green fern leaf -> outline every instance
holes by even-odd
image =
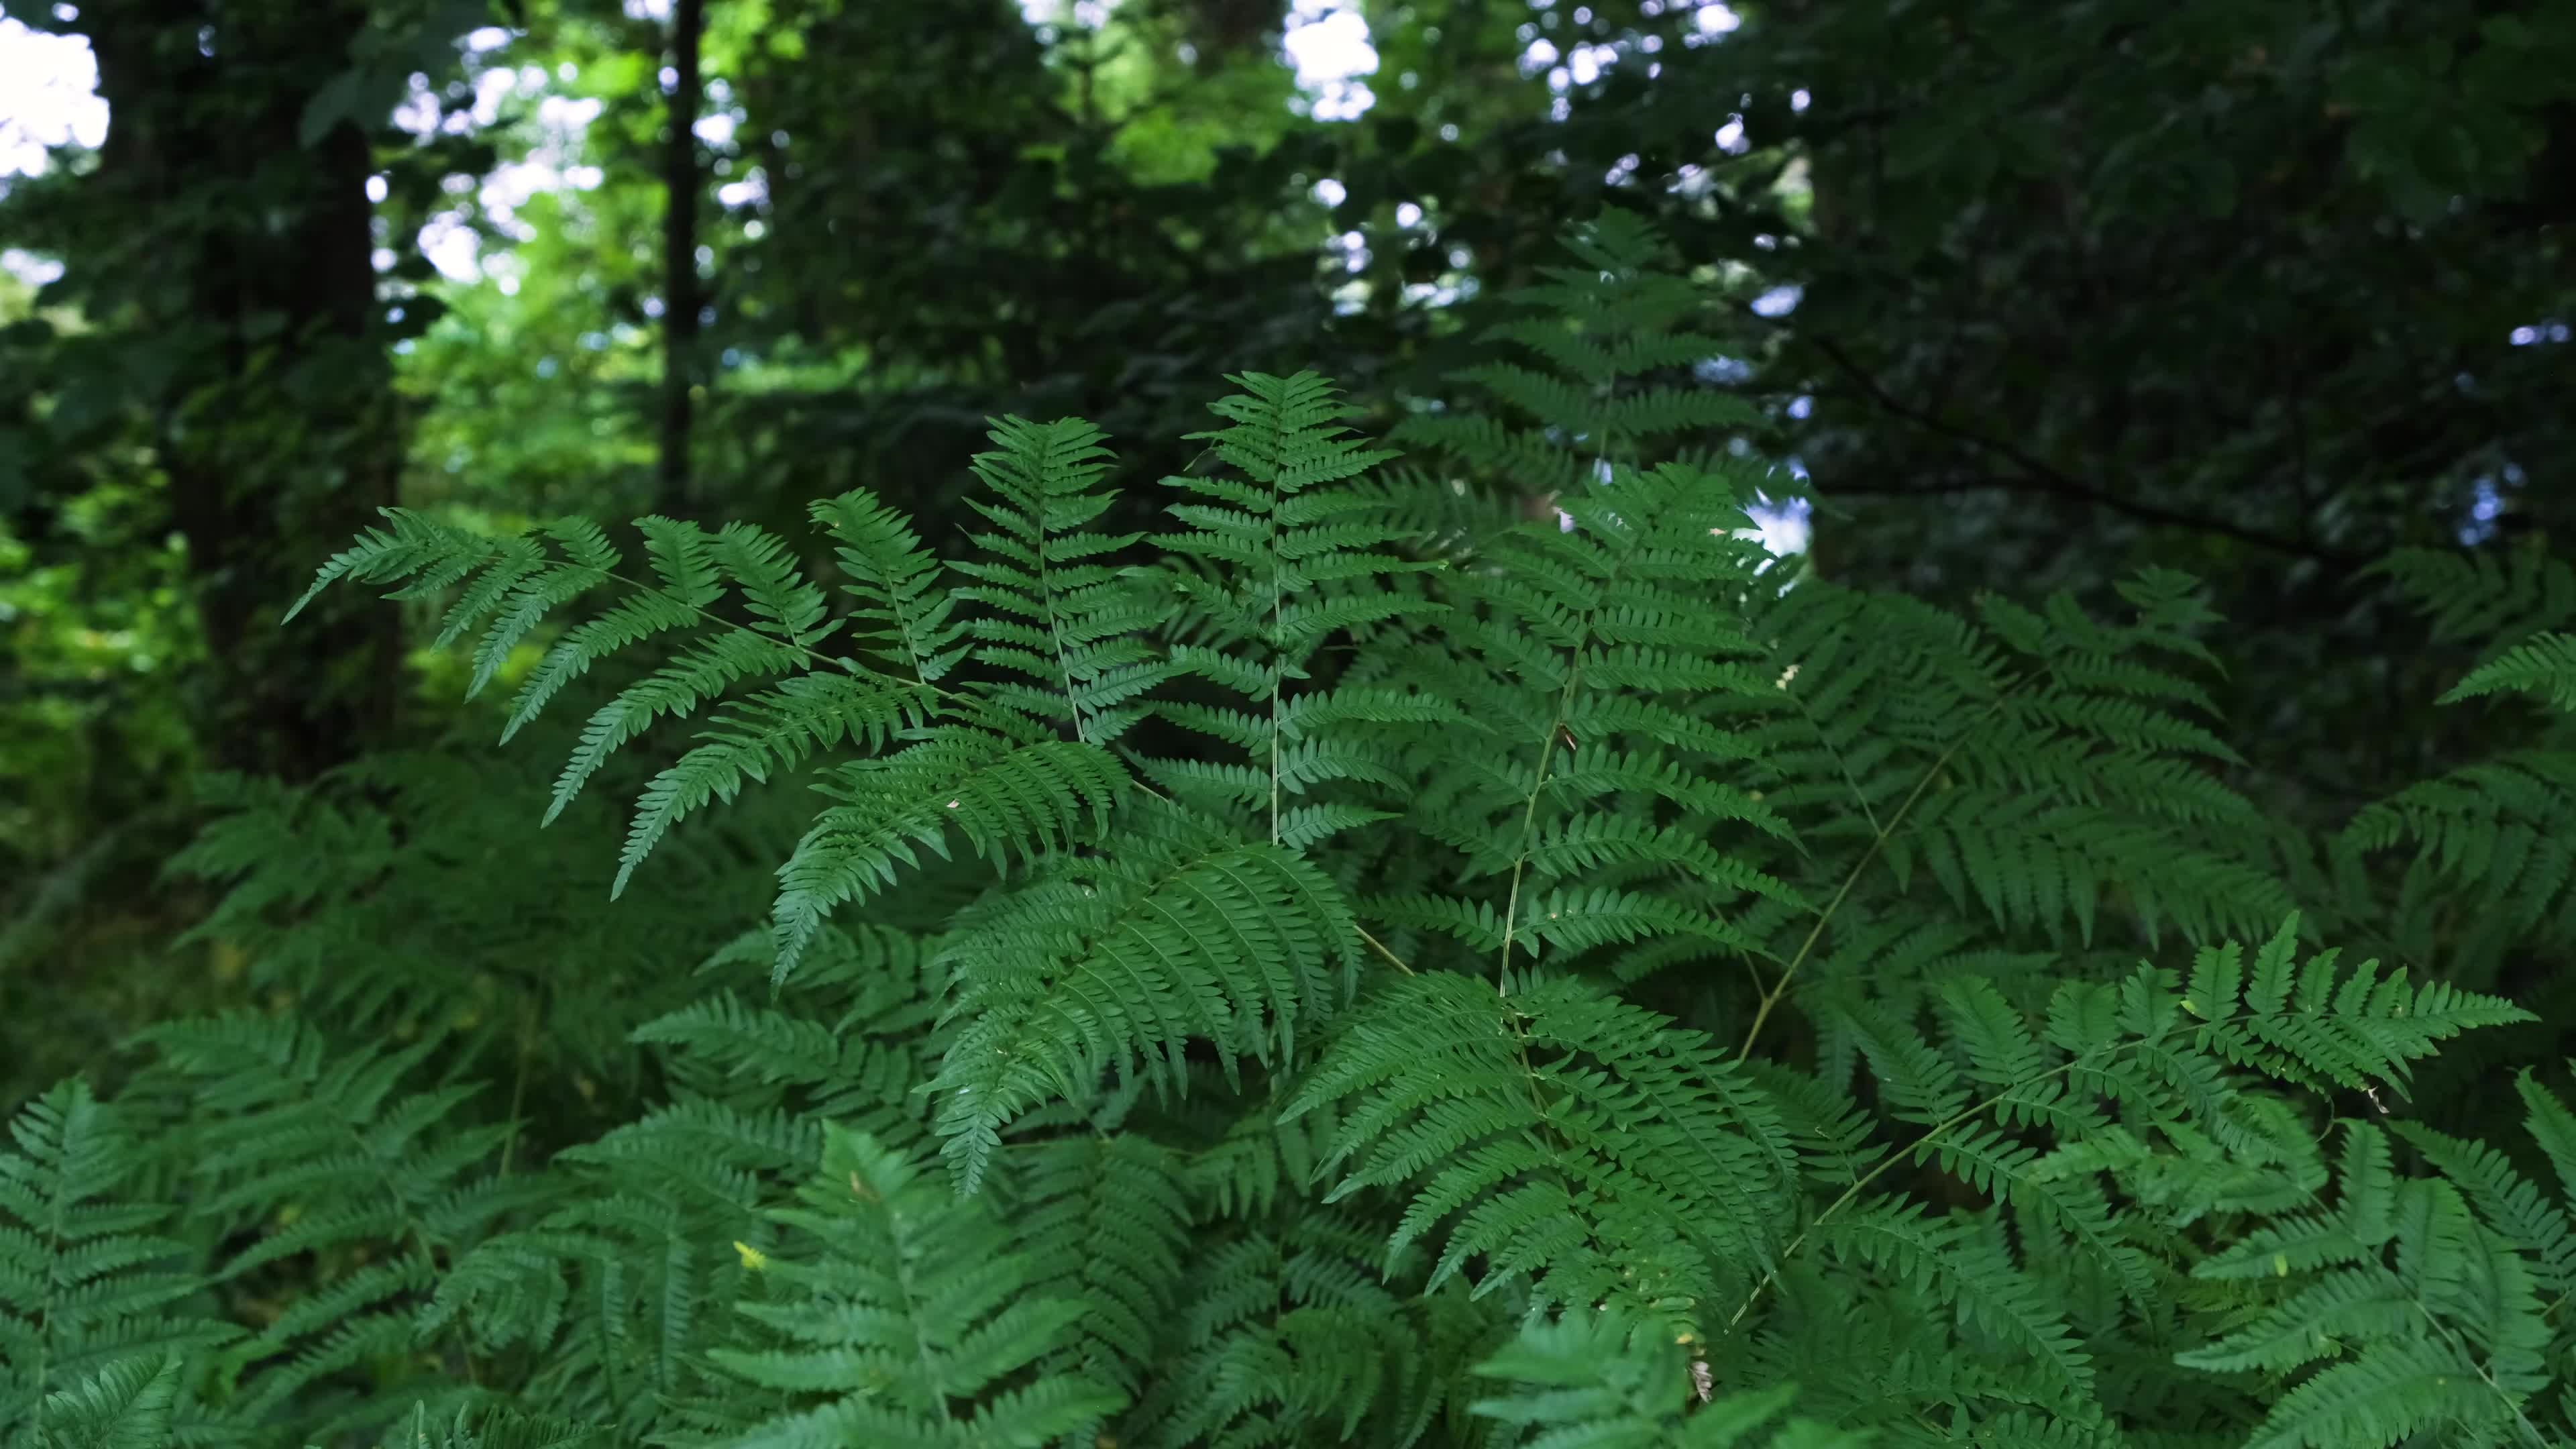
[[[744,1381],[781,1395],[783,1408],[733,1442],[763,1449],[819,1449],[856,1442],[967,1446],[997,1443],[1041,1444],[1094,1426],[1125,1402],[1118,1391],[1078,1375],[1053,1373],[1007,1388],[1008,1380],[1060,1351],[1083,1310],[1078,1301],[1030,1295],[1034,1266],[979,1203],[958,1203],[902,1156],[858,1132],[826,1130],[821,1176],[800,1190],[796,1206],[774,1210],[775,1220],[799,1236],[799,1243],[767,1258],[758,1275],[777,1290],[741,1309],[774,1337],[774,1347],[713,1349],[711,1358]],[[981,1407],[961,1418],[951,1405],[980,1396]]]
[[[1507,998],[1468,977],[1438,972],[1400,980],[1348,1023],[1281,1116],[1290,1121],[1324,1104],[1352,1099],[1320,1172],[1342,1171],[1328,1203],[1367,1187],[1410,1188],[1411,1202],[1388,1244],[1392,1254],[1456,1216],[1428,1285],[1435,1287],[1479,1253],[1489,1262],[1479,1295],[1519,1278],[1539,1278],[1547,1301],[1584,1305],[1607,1296],[1688,1320],[1688,1304],[1710,1298],[1777,1251],[1770,1239],[1797,1165],[1780,1120],[1752,1085],[1692,1035],[1571,981],[1549,981]],[[1717,1211],[1692,1211],[1692,1202],[1721,1204]]]
[[[1574,1313],[1524,1326],[1518,1339],[1474,1368],[1501,1390],[1471,1405],[1477,1415],[1542,1433],[1532,1443],[1633,1445],[1645,1449],[1728,1449],[1738,1445],[1788,1449],[1859,1449],[1871,1440],[1863,1433],[1834,1430],[1804,1417],[1773,1424],[1798,1392],[1789,1384],[1714,1397],[1700,1384],[1708,1365],[1692,1361],[1651,1327],[1615,1314]]]
[[[1014,853],[1030,860],[1077,841],[1088,830],[1100,830],[1128,777],[1098,746],[1068,740],[1024,745],[997,735],[956,728],[883,759],[842,766],[817,789],[845,803],[822,811],[783,867],[773,916],[777,948],[776,981],[790,974],[835,905],[862,899],[894,883],[898,865],[918,865],[917,846],[946,859],[950,831],[958,832],[977,856],[1004,865]]]
[[[163,1443],[151,1435],[173,1409],[181,1367],[238,1337],[231,1326],[206,1320],[179,1307],[201,1288],[189,1245],[166,1234],[171,1208],[125,1195],[125,1188],[149,1163],[126,1112],[99,1101],[77,1077],[26,1104],[8,1124],[15,1148],[0,1153],[0,1442],[86,1444]]]
[[[44,1449],[163,1449],[173,1441],[173,1412],[181,1397],[183,1360],[173,1354],[156,1362],[148,1356],[118,1359],[69,1388],[50,1394],[37,1418],[37,1444]]]
[[[952,566],[976,583],[957,591],[957,597],[982,603],[991,611],[969,624],[978,661],[1021,678],[996,687],[993,697],[1041,722],[1068,724],[1079,742],[1106,746],[1144,713],[1134,701],[1171,673],[1171,665],[1155,658],[1148,638],[1162,612],[1159,588],[1133,573],[1095,561],[1134,542],[1140,535],[1109,536],[1087,528],[1110,506],[1112,495],[1098,487],[1110,456],[1097,429],[1076,418],[1041,425],[1006,417],[989,433],[995,449],[975,457],[975,473],[999,498],[967,500],[997,528],[972,537],[986,557]]]
[[[1300,1032],[1338,1006],[1356,973],[1354,925],[1338,890],[1311,865],[1273,845],[1241,843],[1180,816],[1166,814],[1128,827],[1118,857],[1066,859],[961,936],[951,952],[958,983],[947,1017],[964,1021],[931,1085],[946,1155],[964,1192],[975,1188],[1007,1122],[1037,1103],[1060,1096],[1083,1101],[1108,1068],[1172,1093],[1187,1089],[1181,1052],[1193,1037],[1212,1043],[1231,1082],[1243,1057],[1284,1066],[1292,1061]]]
[[[854,581],[847,591],[863,601],[852,621],[856,630],[921,684],[936,684],[972,646],[959,642],[968,627],[950,618],[954,597],[936,588],[939,569],[904,519],[860,490],[812,503],[810,513],[841,544],[836,553],[844,574]]]

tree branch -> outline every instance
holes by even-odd
[[[2308,542],[2217,518],[2191,514],[2122,497],[2075,478],[2016,445],[1984,435],[1897,399],[1833,341],[1792,325],[1791,330],[1840,369],[1881,410],[2014,466],[2020,472],[1916,487],[1844,487],[1830,490],[1837,495],[1899,496],[1993,490],[2041,494],[2072,499],[2153,524],[2224,536],[2262,549],[2351,569],[2364,560]]]

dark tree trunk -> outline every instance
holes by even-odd
[[[140,224],[103,244],[92,265],[124,288],[142,404],[151,411],[175,526],[184,538],[209,663],[197,719],[211,764],[300,780],[352,758],[387,735],[400,689],[399,611],[353,590],[282,630],[278,618],[322,560],[395,499],[403,439],[372,266],[369,138],[345,124],[308,149],[297,135],[307,96],[342,68],[366,12],[345,0],[284,0],[218,5],[193,0],[96,7],[91,34],[112,126],[93,185],[116,190],[118,211]]]
[[[702,92],[699,52],[703,23],[703,0],[675,0],[672,24],[672,64],[676,79],[669,102],[664,174],[666,185],[664,335],[665,350],[659,449],[658,506],[664,513],[686,516],[693,504],[691,456],[701,299],[697,266],[697,210],[700,185],[694,136]]]

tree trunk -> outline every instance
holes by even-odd
[[[659,451],[658,506],[663,513],[686,516],[693,506],[691,451],[701,300],[696,255],[699,178],[694,135],[702,92],[699,51],[704,22],[703,0],[675,0],[672,24],[672,66],[676,77],[670,98],[664,172],[666,189],[663,341],[665,346]]]
[[[250,4],[152,0],[97,9],[90,33],[112,122],[94,186],[101,244],[92,252],[91,314],[107,319],[101,300],[125,304],[138,403],[151,413],[175,527],[184,539],[208,659],[197,717],[210,764],[300,780],[352,758],[387,735],[400,691],[400,614],[354,590],[281,630],[278,617],[322,561],[395,498],[403,441],[372,262],[369,137],[345,124],[308,149],[297,135],[307,96],[342,68],[366,11],[347,0],[270,0]]]

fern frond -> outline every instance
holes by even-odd
[[[976,583],[956,591],[958,597],[979,602],[990,611],[969,622],[978,662],[1021,677],[994,688],[997,701],[1048,725],[1066,725],[1083,744],[1104,746],[1120,737],[1146,711],[1135,701],[1173,671],[1155,655],[1149,637],[1163,613],[1161,591],[1150,579],[1096,560],[1134,543],[1141,535],[1110,536],[1089,529],[1115,497],[1098,487],[1110,456],[1097,429],[1077,418],[1042,424],[1006,417],[989,434],[995,450],[977,455],[973,469],[998,500],[967,499],[996,529],[972,536],[986,557],[951,565]]]
[[[1367,470],[1395,455],[1348,438],[1337,390],[1312,372],[1285,378],[1251,372],[1230,378],[1242,391],[1211,406],[1232,427],[1190,436],[1212,440],[1212,451],[1249,481],[1181,475],[1163,481],[1204,501],[1172,504],[1168,512],[1193,528],[1155,537],[1182,565],[1166,571],[1173,591],[1196,606],[1225,645],[1179,645],[1172,663],[1246,701],[1243,711],[1185,702],[1162,705],[1165,716],[1244,750],[1248,767],[1220,773],[1191,762],[1156,772],[1166,787],[1198,790],[1262,818],[1273,842],[1318,840],[1347,817],[1322,812],[1367,810],[1354,802],[1317,802],[1300,812],[1285,801],[1347,779],[1400,787],[1402,767],[1367,725],[1443,723],[1459,718],[1446,701],[1412,690],[1365,686],[1297,689],[1327,638],[1435,616],[1445,606],[1387,587],[1392,575],[1432,567],[1399,556],[1408,535],[1380,498],[1359,483]]]
[[[1300,1205],[1277,1223],[1229,1234],[1199,1253],[1164,1341],[1162,1369],[1130,1417],[1143,1443],[1165,1449],[1215,1442],[1254,1448],[1351,1441],[1402,1449],[1417,1441],[1450,1396],[1441,1374],[1450,1359],[1476,1346],[1460,1342],[1459,1294],[1408,1298],[1380,1284],[1367,1266],[1376,1234],[1347,1210]]]
[[[350,1370],[372,1355],[406,1352],[414,1343],[413,1316],[435,1288],[441,1255],[476,1243],[503,1215],[549,1190],[541,1179],[498,1179],[487,1170],[509,1130],[505,1123],[456,1128],[448,1121],[474,1089],[454,1086],[407,1093],[403,1082],[441,1043],[433,1033],[398,1051],[336,1052],[297,1019],[238,1014],[158,1025],[142,1035],[160,1050],[163,1079],[199,1103],[183,1139],[191,1174],[201,1187],[195,1210],[214,1222],[264,1230],[224,1266],[220,1280],[230,1282],[307,1253],[340,1267],[322,1271],[292,1306],[231,1353],[254,1373],[241,1398],[241,1411],[260,1415],[281,1409],[317,1379]]]
[[[1897,897],[1927,873],[1954,911],[1981,911],[2008,936],[2092,944],[2103,916],[2132,920],[2148,945],[2171,923],[2196,943],[2267,928],[2293,904],[2285,885],[2243,847],[2262,822],[2253,805],[2210,774],[2237,757],[2185,711],[2207,711],[2207,694],[2157,656],[2205,662],[2208,650],[2192,635],[2208,618],[2183,576],[2152,572],[2121,584],[2136,618],[2119,626],[2092,620],[2061,596],[2035,611],[1984,597],[1976,624],[1904,597],[1863,594],[1813,579],[1750,600],[1751,626],[1771,639],[1775,689],[1748,732],[1764,776],[1764,800],[1800,825],[1816,893],[1884,890],[1862,874],[1882,858]]]
[[[722,1402],[733,1386],[706,1357],[733,1327],[723,1311],[779,1243],[778,1229],[763,1213],[809,1174],[822,1149],[822,1128],[811,1117],[690,1098],[670,1104],[561,1154],[555,1166],[564,1185],[556,1208],[531,1227],[492,1236],[458,1256],[416,1321],[423,1335],[463,1326],[486,1353],[522,1345],[542,1355],[544,1370],[533,1386],[548,1404],[592,1422],[618,1425],[626,1442],[636,1442],[700,1406]]]
[[[162,1449],[178,1441],[173,1424],[174,1409],[181,1399],[184,1360],[174,1354],[157,1359],[147,1355],[113,1360],[69,1388],[50,1393],[36,1418],[34,1442],[44,1449]],[[7,1416],[0,1416],[0,1429],[9,1426]]]
[[[972,647],[959,641],[968,632],[965,622],[950,619],[955,597],[936,588],[940,568],[902,517],[861,490],[811,504],[811,516],[840,543],[836,553],[844,574],[854,581],[846,590],[862,601],[852,617],[853,633],[875,645],[897,668],[896,673],[923,684],[937,684]]]
[[[1952,1314],[1925,1311],[1918,1294],[1874,1292],[1866,1279],[1814,1263],[1790,1296],[1814,1311],[1783,1312],[1740,1347],[1731,1337],[1707,1358],[1714,1390],[1742,1393],[1789,1382],[1799,1386],[1799,1401],[1832,1421],[1876,1428],[1872,1444],[1922,1442],[1954,1437],[1966,1442],[2080,1446],[2084,1449],[2121,1449],[2128,1441],[2106,1426],[2048,1414],[2026,1435],[1990,1439],[1964,1431],[1969,1416],[1989,1406],[2022,1406],[2032,1398],[2011,1360],[1964,1355],[1949,1328]],[[1918,1419],[1927,1405],[1953,1407],[1950,1426],[1936,1433]]]
[[[1688,935],[1757,955],[1762,947],[1727,925],[1746,895],[1798,901],[1797,889],[1708,840],[1711,831],[1733,822],[1787,836],[1786,821],[1719,773],[1747,744],[1727,731],[1688,728],[1666,701],[1692,695],[1766,696],[1770,683],[1739,662],[1757,646],[1708,606],[1709,593],[1750,577],[1755,560],[1729,531],[1742,523],[1743,481],[1669,465],[1647,474],[1616,467],[1585,496],[1564,500],[1572,530],[1524,528],[1495,541],[1492,571],[1466,571],[1456,581],[1462,605],[1446,622],[1459,662],[1432,677],[1494,740],[1491,748],[1459,751],[1452,735],[1420,735],[1415,818],[1462,851],[1461,876],[1500,875],[1495,887],[1464,896],[1454,886],[1372,899],[1368,909],[1381,920],[1452,932],[1475,949],[1498,952],[1502,968],[1541,941],[1571,951],[1651,936]],[[1573,886],[1605,868],[1675,876],[1677,885],[1650,895],[1605,885]],[[1657,737],[1681,742],[1671,755],[1654,748]]]
[[[853,660],[829,671],[817,650],[840,625],[779,538],[749,524],[729,524],[711,535],[693,524],[653,516],[637,520],[658,585],[641,585],[618,574],[619,555],[596,526],[579,519],[544,526],[568,556],[557,561],[532,537],[490,542],[394,509],[390,532],[372,532],[321,568],[314,590],[340,579],[413,578],[406,595],[426,596],[473,574],[440,633],[441,645],[492,619],[476,646],[476,692],[554,609],[609,581],[629,585],[627,598],[565,631],[528,674],[503,730],[506,742],[595,665],[665,636],[686,636],[671,658],[594,709],[556,780],[544,821],[556,821],[604,766],[660,719],[685,717],[747,685],[776,678],[777,684],[733,703],[701,745],[655,779],[639,803],[611,891],[621,895],[636,869],[674,825],[715,798],[731,799],[743,784],[845,741],[876,746],[894,732],[920,727],[936,708],[935,682],[956,659],[961,626],[947,622],[948,599],[928,599],[931,563],[899,519],[859,492],[813,504],[814,519],[841,543],[841,561],[864,605],[857,618],[883,642],[889,627],[905,650],[902,676],[873,675]],[[745,618],[735,623],[716,614],[730,588]]]
[[[1191,1212],[1180,1158],[1139,1135],[1120,1133],[1040,1143],[1017,1168],[1018,1201],[1012,1214],[1021,1241],[1039,1268],[1029,1291],[1084,1304],[1067,1362],[1076,1373],[1132,1396],[1157,1363],[1156,1350],[1181,1280]]]
[[[1745,1281],[1741,1275],[1772,1258],[1797,1164],[1783,1125],[1757,1089],[1695,1035],[1570,980],[1552,980],[1507,997],[1456,973],[1426,973],[1394,982],[1345,1027],[1281,1116],[1291,1121],[1319,1105],[1353,1099],[1319,1171],[1340,1174],[1327,1203],[1369,1186],[1410,1190],[1410,1204],[1387,1244],[1391,1255],[1455,1218],[1427,1286],[1435,1288],[1480,1253],[1487,1264],[1479,1296],[1518,1279],[1537,1279],[1543,1301],[1585,1307],[1606,1297],[1686,1323],[1695,1305]]]
[[[1121,837],[1117,858],[1066,858],[960,937],[951,948],[956,987],[945,1017],[964,1021],[930,1087],[946,1155],[963,1189],[972,1191],[998,1142],[1001,1125],[1049,1097],[1086,1099],[1106,1069],[1168,1091],[1186,1090],[1182,1049],[1193,1037],[1212,1043],[1231,1081],[1242,1057],[1285,1067],[1293,1060],[1300,1033],[1344,1000],[1356,975],[1355,926],[1339,890],[1312,865],[1276,846],[1240,841],[1167,811],[1140,812]]]
[[[608,1449],[615,1441],[606,1430],[559,1419],[505,1410],[489,1410],[479,1413],[471,1408],[460,1408],[451,1422],[434,1425],[426,1404],[416,1405],[408,1423],[381,1440],[378,1449]]]
[[[2200,1043],[2240,1065],[2253,1066],[2276,1078],[2321,1089],[2385,1084],[2403,1095],[2410,1062],[2431,1055],[2437,1043],[2464,1030],[2532,1020],[2531,1014],[2505,1001],[2434,981],[2409,989],[2403,968],[2381,981],[2376,960],[2367,960],[2344,976],[2336,972],[2339,949],[2329,948],[2298,964],[2295,914],[2258,952],[2249,976],[2236,943],[2204,948],[2196,955],[2184,1007],[2205,1022],[2195,1033]]]
[[[718,1347],[710,1356],[740,1379],[780,1396],[781,1408],[734,1441],[748,1449],[825,1449],[854,1442],[965,1446],[995,1443],[1041,1444],[1093,1426],[1125,1403],[1119,1391],[1077,1374],[1047,1373],[1002,1387],[1067,1347],[1082,1304],[1028,1293],[1036,1269],[980,1202],[962,1202],[868,1135],[827,1128],[819,1178],[799,1190],[797,1204],[771,1214],[796,1240],[768,1257],[758,1275],[771,1290],[741,1305],[743,1314],[770,1331],[773,1347]],[[962,1416],[955,1405],[980,1400],[980,1407]]]
[[[438,522],[412,509],[382,509],[387,527],[363,529],[357,542],[328,559],[317,571],[315,580],[284,614],[283,621],[291,621],[329,585],[344,579],[356,583],[381,583],[407,579],[414,581],[395,598],[425,597],[447,587],[510,552],[502,577],[513,580],[531,571],[532,550],[523,543],[516,547]],[[454,633],[466,626],[451,617]]]
[[[1713,431],[1768,431],[1762,416],[1740,397],[1713,388],[1680,386],[1680,379],[1728,350],[1717,338],[1690,328],[1713,300],[1703,288],[1663,266],[1670,250],[1642,219],[1614,207],[1564,238],[1580,265],[1540,268],[1541,281],[1504,298],[1522,314],[1492,328],[1489,337],[1511,342],[1545,365],[1544,370],[1505,362],[1483,364],[1459,375],[1510,408],[1509,423],[1484,413],[1419,413],[1390,434],[1391,443],[1440,447],[1481,471],[1504,477],[1525,496],[1572,493],[1594,480],[1602,463],[1644,466],[1672,458],[1676,440]]]
[[[531,722],[564,687],[586,674],[599,661],[654,636],[681,630],[698,623],[724,590],[706,535],[696,525],[653,516],[636,520],[661,587],[642,589],[603,613],[567,631],[526,676],[501,735],[505,743]],[[470,592],[450,616],[437,644],[442,647],[473,621]],[[477,691],[488,676],[481,671],[484,657],[497,664],[507,651],[484,650],[478,657]],[[523,544],[515,539],[502,542],[505,551]]]
[[[14,1147],[0,1154],[0,1443],[162,1444],[151,1435],[167,1425],[183,1366],[238,1337],[233,1329],[177,1307],[202,1286],[189,1245],[166,1234],[171,1208],[126,1196],[124,1189],[150,1161],[125,1110],[99,1101],[77,1077],[26,1104],[8,1124]]]
[[[2277,1401],[2250,1442],[2279,1448],[2390,1443],[2442,1425],[2474,1442],[2540,1442],[2523,1407],[2548,1380],[2543,1357],[2551,1339],[2529,1269],[2505,1240],[2477,1221],[2460,1193],[2445,1181],[2396,1179],[2385,1134],[2368,1123],[2348,1123],[2334,1211],[2299,1215],[2259,1229],[2196,1266],[2195,1277],[2278,1281],[2281,1292],[2226,1338],[2178,1357],[2184,1365],[2213,1370],[2266,1369],[2285,1374],[2327,1360]]]
[[[777,954],[774,981],[790,974],[834,906],[862,899],[893,884],[899,866],[918,866],[917,846],[947,859],[953,829],[979,857],[1005,866],[1013,855],[1035,860],[1106,826],[1108,814],[1128,780],[1125,771],[1098,746],[1073,740],[1024,744],[999,735],[957,727],[884,758],[841,766],[816,789],[843,803],[821,812],[780,871],[780,888],[773,911]]]
[[[2383,939],[2445,977],[2470,986],[2498,983],[2516,951],[2553,951],[2576,939],[2576,855],[2565,823],[2576,810],[2576,652],[2569,647],[2576,618],[2576,568],[2526,545],[2508,553],[2399,550],[2377,565],[2432,614],[2436,640],[2478,639],[2485,655],[2439,702],[2446,704],[2513,689],[2545,700],[2550,711],[2488,755],[2404,787],[2358,811],[2326,852],[2321,883],[2346,913],[2379,926]],[[2382,864],[2370,856],[2409,841],[2413,858]]]
[[[1531,1443],[1611,1443],[1657,1449],[1721,1449],[1738,1445],[1776,1449],[1860,1449],[1871,1441],[1866,1433],[1836,1430],[1804,1417],[1773,1423],[1797,1395],[1793,1384],[1714,1397],[1693,1379],[1707,1371],[1654,1327],[1617,1314],[1576,1312],[1526,1325],[1518,1339],[1474,1368],[1501,1390],[1472,1404],[1474,1414],[1540,1433]]]
[[[767,784],[772,770],[783,771],[802,765],[812,752],[846,744],[876,751],[891,739],[924,732],[936,706],[920,689],[816,672],[786,680],[777,687],[734,703],[694,748],[653,778],[636,803],[610,896],[621,897],[636,870],[673,827],[715,798],[731,801],[747,780]]]
[[[2541,630],[2563,630],[2576,621],[2576,566],[2551,554],[2544,542],[2535,538],[2508,551],[2400,548],[2364,567],[2363,574],[2387,577],[2431,616],[2436,643],[2488,638],[2509,646]]]
[[[1917,1208],[1893,1203],[1871,1203],[1819,1221],[1812,1238],[1821,1251],[1927,1287],[1939,1302],[1955,1310],[1966,1329],[1987,1337],[2027,1370],[2052,1407],[2080,1413],[2093,1400],[2093,1357],[2074,1339],[2062,1312],[2034,1278],[1993,1243],[1961,1221],[1926,1218]]]

